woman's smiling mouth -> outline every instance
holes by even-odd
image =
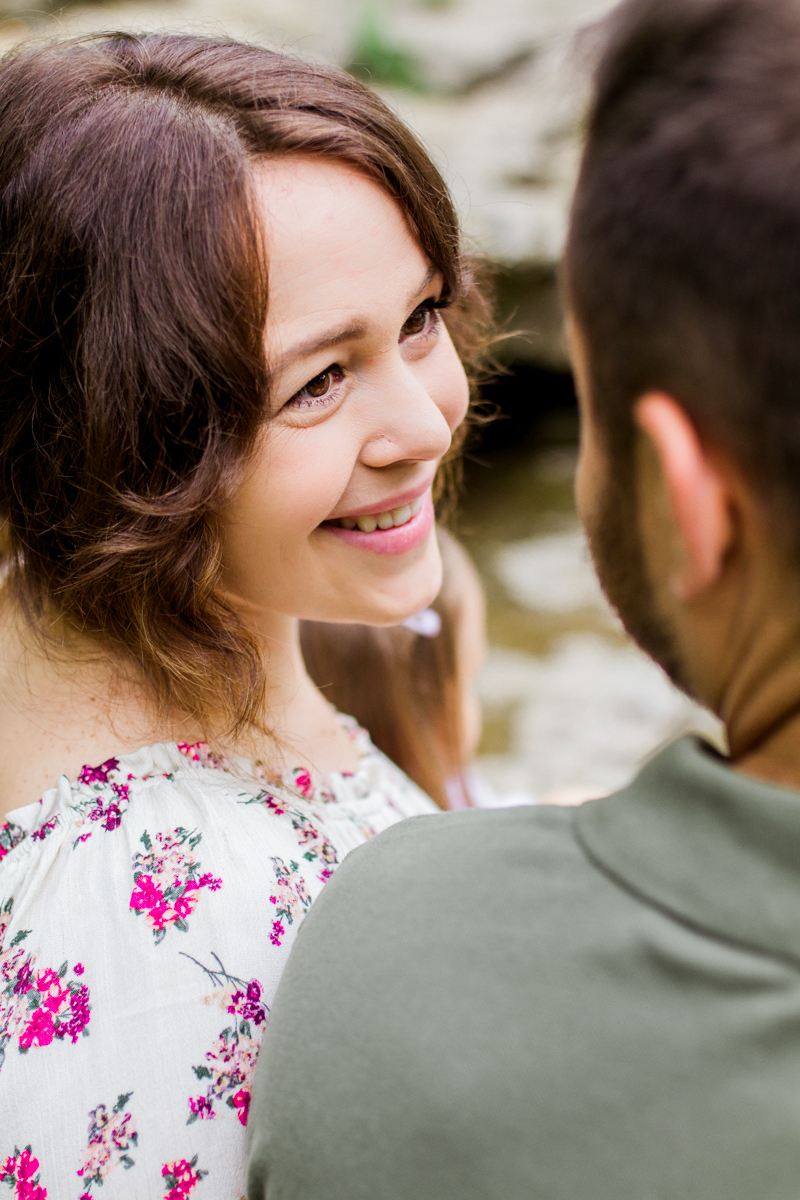
[[[383,531],[406,524],[410,519],[418,514],[423,502],[424,497],[420,496],[410,504],[405,504],[392,510],[383,511],[379,513],[362,515],[356,518],[350,517],[343,517],[331,523],[347,530],[352,530],[358,528],[361,532],[369,534],[378,529]]]
[[[410,502],[395,508],[351,517],[347,516],[326,521],[319,528],[328,532],[352,546],[384,554],[404,554],[425,543],[432,529],[434,522],[434,513],[430,490]]]

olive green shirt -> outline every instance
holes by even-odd
[[[276,998],[256,1075],[250,1122],[249,1200],[699,1200],[798,1200],[800,1196],[800,795],[743,777],[700,741],[685,738],[659,755],[626,790],[575,809],[547,807],[453,813],[407,820],[351,854],[317,901],[301,929]]]

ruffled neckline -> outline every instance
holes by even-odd
[[[353,740],[358,756],[356,768],[351,772],[329,772],[325,774],[312,771],[305,767],[295,767],[278,774],[273,773],[259,760],[252,760],[242,756],[220,758],[215,755],[207,742],[162,744],[166,750],[175,750],[182,757],[207,769],[226,772],[241,781],[254,781],[267,790],[289,790],[305,800],[313,800],[325,803],[335,800],[340,789],[332,785],[341,781],[357,781],[362,775],[369,774],[368,763],[378,753],[367,732],[352,718],[343,714],[336,715]]]
[[[35,839],[50,831],[63,808],[83,807],[78,798],[87,792],[96,793],[103,788],[110,789],[119,802],[127,802],[130,785],[158,778],[168,778],[181,770],[212,772],[218,778],[225,776],[241,788],[290,795],[293,801],[324,803],[361,798],[369,793],[374,777],[374,764],[381,756],[364,729],[352,717],[336,714],[352,737],[358,754],[358,761],[354,772],[330,772],[323,775],[301,766],[277,774],[269,771],[261,762],[241,756],[217,757],[207,742],[158,742],[111,758],[96,766],[84,765],[74,781],[64,775],[38,799],[9,811],[0,827],[0,860],[20,841],[32,835]],[[108,809],[119,808],[111,800]]]

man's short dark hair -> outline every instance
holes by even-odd
[[[622,457],[632,444],[631,404],[648,389],[665,389],[683,404],[702,436],[730,451],[758,487],[793,520],[795,539],[800,535],[800,0],[624,0],[605,24],[565,265],[566,292],[588,350],[593,411],[612,451]]]

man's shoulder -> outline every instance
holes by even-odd
[[[381,955],[391,943],[393,967],[438,953],[443,946],[447,955],[459,957],[459,944],[472,945],[478,957],[491,945],[496,951],[524,931],[526,940],[535,942],[540,931],[547,941],[554,928],[564,937],[581,936],[589,926],[595,938],[605,923],[632,919],[631,911],[642,905],[586,855],[576,829],[575,810],[545,805],[501,810],[475,810],[412,818],[396,825],[350,853],[307,916],[300,938],[308,950],[311,940],[326,958],[339,953],[361,955],[367,945]],[[594,920],[581,922],[578,913],[594,913]]]
[[[534,1196],[617,1200],[647,1196],[794,1197],[800,1164],[800,1043],[796,1037],[800,976],[783,951],[799,927],[795,846],[800,820],[784,794],[740,779],[722,762],[687,742],[662,753],[628,790],[572,810],[548,807],[435,815],[407,820],[351,854],[311,908],[285,970],[259,1061],[251,1118],[253,1195],[340,1200],[516,1200]]]
[[[557,879],[594,871],[575,836],[574,810],[551,806],[526,806],[506,809],[472,810],[418,817],[400,822],[351,853],[328,888],[331,897],[379,888],[383,896],[395,892],[407,899],[411,879],[417,887],[462,891],[472,889],[501,871],[504,889],[513,888],[516,882],[551,888]]]
[[[396,824],[349,856],[347,865],[350,871],[358,862],[360,871],[379,861],[383,870],[396,863],[399,869],[410,855],[418,862],[429,862],[433,869],[445,867],[461,857],[498,855],[504,858],[515,848],[525,847],[525,851],[543,864],[551,858],[561,860],[572,857],[577,847],[574,832],[575,809],[553,806],[528,805],[506,808],[465,810],[417,817]]]

